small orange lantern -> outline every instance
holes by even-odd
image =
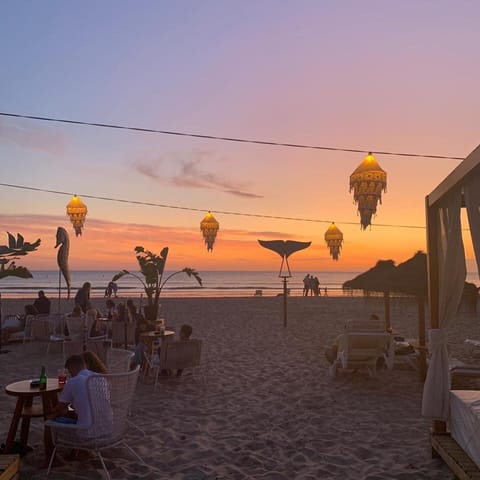
[[[200,224],[200,228],[203,234],[204,239],[207,246],[207,251],[213,251],[213,245],[215,241],[217,233],[219,229],[219,223],[209,211],[205,217]]]
[[[371,217],[376,213],[377,203],[381,201],[381,197],[382,191],[386,191],[386,183],[387,174],[379,165],[372,153],[369,153],[353,173],[350,177],[350,193],[353,189],[354,195],[354,202],[358,204],[358,209],[361,219],[361,228],[365,230],[371,223]]]
[[[333,221],[325,233],[325,240],[330,250],[330,253],[333,259],[338,261],[339,256],[343,241],[343,234],[335,224]]]
[[[66,208],[67,214],[69,216],[74,228],[76,236],[82,235],[82,229],[84,225],[85,219],[87,212],[87,207],[80,198],[75,194],[68,204]]]

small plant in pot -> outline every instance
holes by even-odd
[[[173,276],[184,273],[191,277],[195,278],[199,285],[202,286],[202,280],[199,274],[195,269],[187,267],[181,270],[172,273],[163,280],[165,265],[168,254],[168,247],[165,247],[161,250],[160,255],[155,254],[141,246],[138,246],[134,249],[143,279],[140,275],[126,270],[122,270],[113,277],[111,281],[115,282],[125,276],[128,275],[135,277],[142,283],[147,299],[147,305],[144,307],[145,319],[150,322],[154,322],[157,316],[159,305],[159,298],[162,290],[165,285]]]

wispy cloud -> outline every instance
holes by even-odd
[[[176,158],[168,160],[162,157],[154,159],[145,159],[137,160],[134,164],[134,168],[137,172],[154,180],[160,183],[173,185],[179,187],[209,189],[220,191],[232,195],[247,198],[263,198],[263,196],[255,193],[249,192],[247,188],[244,184],[238,183],[207,170],[205,167],[205,157],[210,153],[203,151],[195,151],[190,154],[190,158]],[[176,171],[171,169],[172,164],[176,166]]]
[[[51,129],[35,127],[29,127],[11,122],[0,121],[0,140],[19,146],[42,151],[54,154],[60,154],[64,152],[65,148],[65,137],[60,133]]]

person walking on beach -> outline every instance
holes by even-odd
[[[38,297],[34,302],[33,304],[39,314],[47,314],[47,316],[50,312],[51,301],[46,296],[43,290],[38,291]]]
[[[117,297],[118,286],[115,282],[111,281],[110,281],[106,287],[104,296],[110,298],[112,297],[112,294],[116,299]]]
[[[91,307],[90,302],[90,296],[91,286],[90,282],[85,282],[81,288],[77,292],[74,300],[75,304],[80,306],[84,314]]]
[[[308,296],[308,295],[310,288],[310,274],[308,274],[304,277],[303,282],[304,286],[303,291],[303,296]]]

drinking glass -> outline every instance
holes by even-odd
[[[65,369],[58,369],[58,381],[59,385],[63,385],[66,383],[67,379],[67,375]]]

